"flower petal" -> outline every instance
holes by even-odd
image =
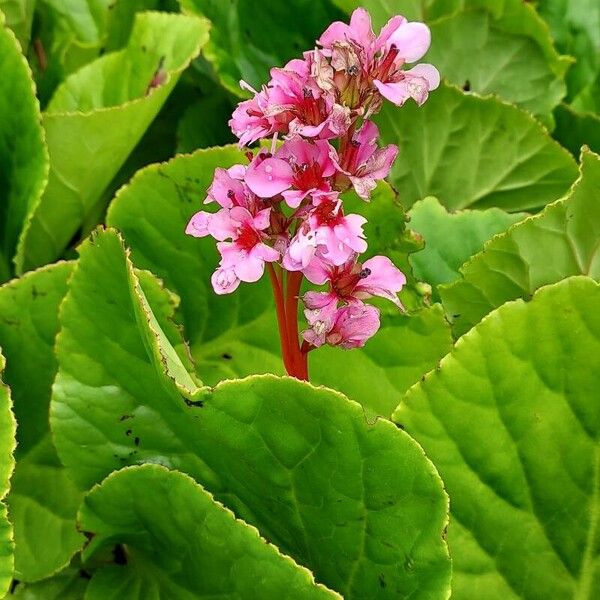
[[[288,163],[281,159],[270,157],[259,162],[254,160],[247,169],[245,179],[246,183],[252,192],[262,198],[269,198],[274,196],[289,188],[291,185],[293,177],[293,173],[292,169]]]

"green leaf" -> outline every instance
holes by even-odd
[[[595,79],[585,88],[581,92],[572,102],[572,108],[581,112],[591,112],[596,114],[600,114],[600,70]]]
[[[170,471],[157,464],[126,468],[112,474],[86,496],[79,515],[80,527],[94,536],[84,555],[89,558],[104,547],[120,543],[126,544],[127,566],[109,566],[101,568],[93,575],[86,593],[86,600],[128,600],[164,597],[174,600],[205,597],[266,598],[340,598],[315,582],[309,571],[300,567],[260,537],[255,529],[240,521],[191,478],[177,471]]]
[[[104,53],[119,49],[126,45],[130,34],[136,13],[143,10],[151,10],[160,8],[161,0],[37,0],[35,4],[34,35],[34,42],[28,53],[28,57],[34,71],[39,95],[44,105],[48,102],[56,88],[66,77],[97,58]]]
[[[442,534],[445,525],[446,499],[438,476],[416,443],[386,420],[366,421],[359,405],[332,391],[292,379],[266,376],[222,383],[213,390],[206,388],[195,390],[176,376],[165,357],[172,355],[146,303],[118,237],[109,230],[83,245],[61,313],[62,330],[56,342],[59,364],[51,410],[51,423],[61,459],[82,484],[89,487],[120,466],[146,462],[159,463],[188,473],[240,517],[259,528],[263,536],[315,573],[316,579],[348,598],[447,598],[450,570]]]
[[[36,99],[30,70],[14,35],[4,24],[4,20],[0,11],[0,71],[3,75],[0,79],[0,112],[2,116],[0,123],[0,283],[10,279],[13,268],[12,261],[16,248],[19,235],[32,207],[41,196],[48,174],[48,157],[40,124],[40,116],[39,105]]]
[[[311,357],[310,375],[311,381],[333,387],[352,398],[362,402],[367,417],[381,416],[389,418],[401,396],[429,370],[435,367],[439,361],[452,348],[452,338],[449,326],[440,305],[435,304],[432,308],[423,310],[411,316],[394,314],[381,315],[382,327],[362,350],[342,351],[337,348],[323,347]]]
[[[77,568],[69,566],[58,574],[50,578],[31,584],[22,582],[18,582],[13,592],[5,597],[4,600],[83,600],[88,581],[84,572]]]
[[[37,581],[53,574],[66,565],[74,554],[83,546],[85,539],[75,526],[75,517],[83,495],[74,483],[58,459],[49,433],[39,443],[24,456],[18,459],[12,481],[11,489],[7,500],[10,518],[14,528],[15,550],[15,579],[28,582]]]
[[[548,115],[566,94],[564,75],[571,61],[569,57],[561,57],[554,47],[546,25],[537,14],[532,6],[519,0],[507,0],[491,3],[487,0],[465,0],[457,4],[463,9],[430,23],[432,44],[425,60],[434,64],[449,81],[482,94],[495,94],[538,115]],[[447,14],[450,5],[439,3]]]
[[[498,207],[510,212],[541,208],[566,192],[577,176],[577,167],[572,157],[551,138],[540,124],[528,114],[495,98],[466,94],[452,86],[441,85],[421,108],[409,102],[402,109],[387,104],[378,118],[383,142],[400,144],[400,153],[392,169],[390,181],[398,189],[401,202],[407,207],[429,195],[435,196],[449,209]]]
[[[210,41],[203,54],[212,64],[223,86],[236,96],[243,97],[247,95],[238,85],[241,78],[257,89],[268,81],[271,67],[283,67],[288,60],[301,57],[303,52],[314,48],[315,41],[332,21],[344,18],[344,14],[335,9],[329,0],[314,2],[310,0],[290,0],[286,2],[257,2],[250,0],[233,0],[229,3],[218,0],[179,0],[184,11],[204,16],[212,22]],[[293,28],[283,25],[293,20]]]
[[[57,362],[53,352],[54,340],[59,328],[58,308],[67,290],[67,282],[72,270],[72,263],[60,263],[26,275],[0,287],[0,344],[7,358],[5,378],[12,390],[15,414],[18,422],[17,439],[17,462],[8,499],[10,517],[14,527],[15,549],[15,575],[18,580],[32,581],[47,577],[66,565],[74,554],[82,545],[84,540],[75,527],[75,515],[81,500],[81,496],[59,461],[50,438],[48,416],[51,388],[57,369]]]
[[[433,286],[454,281],[460,277],[459,268],[466,260],[481,250],[485,242],[495,235],[504,231],[511,225],[525,218],[527,214],[519,213],[510,214],[496,208],[480,211],[465,210],[450,214],[434,197],[429,197],[414,204],[410,212],[410,228],[420,234],[425,240],[425,250],[412,254],[409,260],[417,278],[427,282]]]
[[[392,418],[420,442],[439,469],[451,499],[450,547],[453,555],[453,598],[487,600],[531,600],[539,598],[593,600],[600,586],[600,406],[597,393],[600,386],[600,286],[586,277],[575,277],[539,290],[528,304],[520,300],[506,304],[493,312],[460,340],[451,354],[420,384],[411,389]]]
[[[17,437],[18,441],[17,457],[24,455],[49,432],[48,413],[51,386],[57,370],[57,363],[53,351],[54,339],[59,329],[58,308],[67,290],[67,282],[73,267],[73,263],[63,262],[39,270],[7,283],[0,288],[0,345],[8,361],[5,377],[12,390],[15,415],[19,424]],[[35,377],[32,377],[31,364],[35,364]]]
[[[50,155],[50,175],[48,185],[42,198],[35,208],[32,220],[20,240],[17,264],[21,272],[54,260],[61,254],[100,198],[110,182],[163,104],[182,72],[207,39],[207,22],[193,17],[162,13],[143,13],[138,15],[127,48],[121,51],[106,55],[83,68],[68,78],[58,89],[44,116],[44,122]],[[165,78],[157,87],[149,88],[158,69]]]
[[[212,385],[223,379],[268,372],[280,374],[282,369],[276,321],[271,290],[266,277],[257,284],[241,286],[232,296],[217,296],[212,289],[209,278],[219,261],[214,240],[192,238],[183,234],[186,225],[204,198],[216,167],[227,167],[244,160],[242,153],[235,148],[215,148],[176,158],[165,164],[150,167],[137,174],[130,185],[121,190],[109,209],[107,223],[121,230],[131,250],[134,263],[155,273],[182,299],[179,314],[202,380]],[[388,416],[397,403],[399,395],[414,383],[448,351],[451,343],[449,328],[439,311],[408,318],[397,313],[383,319],[383,328],[365,349],[348,352],[337,349],[323,349],[311,354],[312,381],[338,389],[362,404],[371,413]],[[391,189],[383,184],[378,187],[369,205],[350,195],[346,200],[350,211],[358,211],[370,218],[365,230],[371,243],[370,251],[394,255],[394,246],[404,227],[404,214],[396,204]],[[378,373],[377,386],[367,382],[363,373]],[[353,376],[348,376],[348,360],[354,365]]]
[[[591,82],[600,71],[600,6],[596,0],[538,0],[535,7],[539,13],[548,23],[553,37],[559,50],[565,54],[573,56],[576,60],[567,73],[568,95],[571,99]]]
[[[21,46],[23,53],[26,54],[30,36],[35,2],[37,0],[0,0],[0,11],[3,12],[6,19],[6,26],[10,28],[14,33]]]
[[[581,177],[566,197],[548,206],[541,214],[514,225],[505,233],[497,236],[485,245],[483,251],[473,257],[460,269],[463,278],[447,286],[440,286],[440,292],[446,312],[453,319],[455,332],[459,335],[465,332],[490,311],[509,300],[529,297],[540,287],[573,275],[584,274],[596,279],[600,278],[600,157],[586,150],[582,155]]]
[[[16,428],[16,421],[13,415],[10,388],[0,379],[0,507],[0,595],[4,595],[8,590],[12,579],[14,564],[14,547],[12,526],[8,518],[5,498],[9,490],[11,476],[14,469],[15,462],[13,454],[16,446],[15,436]],[[0,377],[5,368],[5,358],[0,352]]]
[[[571,106],[564,104],[560,104],[555,110],[554,115],[556,126],[552,136],[575,156],[579,156],[581,150],[584,145],[588,147],[594,152],[600,152],[600,116],[592,113],[581,113],[574,110]]]

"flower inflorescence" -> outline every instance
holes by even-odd
[[[358,257],[367,250],[363,215],[345,213],[342,194],[351,188],[367,202],[376,184],[388,175],[399,149],[393,144],[378,148],[379,129],[369,118],[379,110],[385,98],[399,106],[411,98],[420,105],[439,84],[439,75],[434,66],[422,63],[405,70],[405,65],[421,58],[431,44],[428,26],[395,15],[375,37],[367,11],[359,8],[353,12],[349,25],[338,21],[330,25],[317,41],[318,47],[287,63],[283,68],[272,68],[270,81],[258,92],[242,81],[240,86],[253,92],[253,98],[239,103],[229,123],[241,146],[272,136],[271,148],[247,153],[249,164],[216,170],[204,204],[215,202],[220,206],[217,212],[198,211],[191,219],[185,232],[196,237],[213,236],[222,259],[211,280],[216,294],[232,293],[242,282],[256,282],[268,270],[275,295],[284,363],[289,374],[307,378],[306,356],[309,351],[326,343],[349,349],[362,346],[379,329],[379,310],[363,301],[371,296],[382,296],[401,306],[397,295],[405,283],[405,277],[385,256],[375,256],[361,264]],[[299,344],[297,306],[303,278],[316,285],[328,285],[328,291],[308,291],[303,296],[308,327],[302,332],[303,344]]]

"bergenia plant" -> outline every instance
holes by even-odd
[[[191,219],[185,232],[196,237],[212,236],[216,240],[221,259],[211,279],[215,294],[233,294],[240,284],[257,282],[267,270],[274,294],[283,362],[287,373],[300,379],[308,379],[308,353],[325,344],[350,349],[361,347],[379,330],[380,310],[364,301],[375,296],[386,298],[402,309],[398,296],[407,278],[385,255],[363,260],[361,256],[369,245],[364,233],[365,217],[345,211],[343,193],[352,188],[367,203],[377,183],[388,175],[399,150],[394,144],[378,147],[379,130],[371,119],[386,100],[400,106],[410,99],[421,105],[439,84],[439,72],[430,63],[411,66],[427,52],[431,40],[428,26],[394,15],[376,37],[367,11],[359,7],[352,15],[349,24],[334,21],[318,39],[316,48],[305,52],[302,59],[293,59],[282,68],[272,68],[270,81],[258,92],[241,80],[240,85],[254,96],[238,104],[229,123],[241,146],[246,146],[264,138],[271,138],[270,147],[247,153],[248,163],[216,170],[204,204],[217,203],[218,211],[198,211]],[[298,301],[303,300],[305,323],[301,326],[298,320]],[[318,287],[302,293],[305,281]]]

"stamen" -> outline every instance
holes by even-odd
[[[245,81],[240,79],[239,84],[240,88],[244,90],[249,91],[255,94],[256,94],[260,93],[256,90]]]

